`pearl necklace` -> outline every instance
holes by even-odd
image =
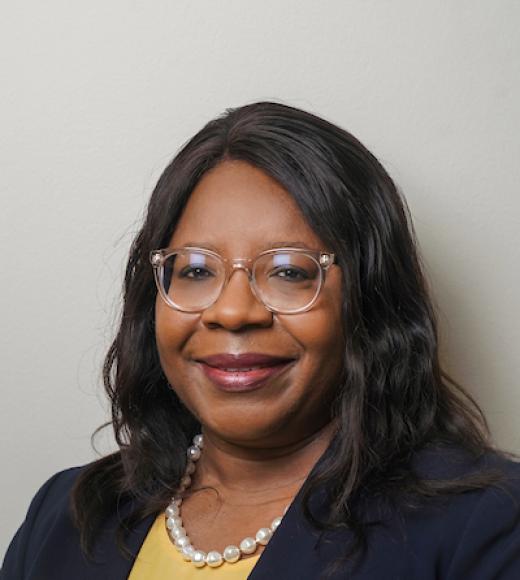
[[[195,470],[195,464],[200,457],[203,446],[203,434],[198,434],[193,439],[193,445],[188,448],[187,453],[188,460],[185,473],[181,480],[177,493],[172,499],[165,511],[166,525],[171,540],[186,562],[191,561],[196,567],[201,568],[207,565],[214,568],[218,567],[224,563],[235,563],[245,554],[253,554],[257,549],[258,545],[266,546],[273,534],[280,524],[283,516],[278,517],[273,520],[270,527],[262,528],[258,530],[255,537],[246,537],[238,545],[228,545],[222,553],[214,550],[207,553],[194,547],[185,530],[180,512],[180,507],[182,503],[182,494],[191,484],[191,476]],[[283,513],[286,513],[288,506]]]

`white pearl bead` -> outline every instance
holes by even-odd
[[[195,550],[192,556],[192,561],[195,566],[200,568],[205,566],[206,564],[206,553],[203,551],[199,550]]]
[[[180,538],[184,536],[186,536],[186,531],[184,527],[175,526],[171,529],[170,533],[171,537],[176,538]]]
[[[202,448],[203,446],[203,435],[201,434],[197,434],[199,435],[195,435],[193,439],[193,444],[198,447]]]
[[[186,475],[182,477],[181,482],[181,486],[185,488],[187,488],[190,486],[191,482],[191,477],[188,475]]]
[[[189,475],[193,474],[195,471],[196,467],[194,462],[189,460],[186,466],[186,474]]]
[[[233,563],[239,560],[241,555],[240,550],[237,546],[232,545],[228,545],[224,550],[223,555],[225,561],[231,563]]]
[[[171,516],[173,517],[169,517],[166,521],[166,527],[171,530],[176,527],[181,527],[182,525],[182,519],[178,516]]]
[[[177,538],[173,538],[176,546],[178,549],[180,551],[187,546],[191,544],[191,543],[188,537],[184,535],[184,536],[179,537]]]
[[[217,551],[211,551],[207,554],[206,559],[206,561],[207,565],[213,568],[219,567],[223,562],[223,558],[221,554]]]
[[[193,546],[189,543],[188,545],[182,548],[181,553],[182,556],[185,561],[190,561],[192,558],[193,554],[195,550]]]
[[[248,537],[244,539],[243,539],[240,544],[240,550],[245,554],[252,554],[256,549],[256,541],[254,538]]]
[[[260,544],[266,546],[269,541],[272,535],[272,531],[268,528],[260,528],[256,534],[256,542]]]
[[[286,514],[290,507],[290,505],[288,505],[284,510],[283,515],[287,515]]]
[[[274,519],[271,524],[271,529],[273,532],[278,528],[282,521],[282,517],[278,517]]]
[[[179,514],[179,508],[178,506],[174,504],[171,504],[167,507],[166,512],[167,516],[169,517],[178,516]]]
[[[182,502],[182,498],[179,497],[174,499],[173,504],[177,506],[180,506]]]
[[[187,458],[193,461],[197,461],[200,457],[201,455],[201,451],[198,447],[194,446],[190,446],[187,451]]]

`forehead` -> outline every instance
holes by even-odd
[[[211,247],[219,252],[237,255],[247,255],[286,242],[316,250],[325,249],[324,244],[311,228],[291,195],[275,180],[259,169],[242,161],[225,161],[204,175],[191,194],[170,242],[170,247],[178,247],[184,245],[199,245]]]

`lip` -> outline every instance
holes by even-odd
[[[196,360],[201,369],[214,385],[222,390],[236,392],[250,391],[263,387],[268,381],[286,370],[295,362],[294,358],[283,357],[253,353],[245,353],[240,355],[226,354],[213,355]],[[251,369],[249,370],[227,370],[225,369]],[[252,369],[249,367],[257,367]]]
[[[223,368],[249,368],[255,366],[264,367],[271,366],[294,359],[294,357],[283,357],[276,355],[272,355],[252,352],[252,353],[233,354],[229,353],[221,353],[195,359],[198,361],[206,364],[212,367]]]

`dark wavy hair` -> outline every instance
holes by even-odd
[[[313,230],[337,256],[343,278],[343,320],[346,347],[342,380],[337,386],[334,414],[339,426],[334,441],[336,452],[319,464],[304,484],[304,514],[319,530],[349,526],[357,539],[345,558],[366,547],[366,530],[351,504],[361,490],[391,497],[398,491],[410,497],[423,498],[481,488],[499,481],[499,473],[480,471],[455,480],[424,480],[410,467],[414,452],[434,444],[458,445],[477,458],[494,449],[483,413],[465,390],[440,369],[436,318],[422,270],[408,208],[392,180],[379,162],[352,134],[312,114],[286,105],[269,102],[259,102],[230,110],[205,125],[180,151],[164,171],[151,196],[142,227],[132,244],[124,280],[123,307],[118,332],[107,354],[103,370],[105,388],[111,402],[112,420],[95,431],[112,424],[119,450],[88,465],[77,479],[71,498],[72,515],[80,533],[82,550],[90,556],[97,529],[123,498],[137,499],[136,508],[120,525],[117,541],[122,552],[130,555],[125,545],[125,531],[143,518],[165,508],[184,474],[187,445],[201,427],[170,387],[160,365],[154,335],[154,307],[156,292],[148,252],[167,245],[192,191],[203,174],[225,160],[243,160],[274,178],[292,195]],[[328,484],[332,509],[326,521],[318,521],[308,507],[312,492]]]

